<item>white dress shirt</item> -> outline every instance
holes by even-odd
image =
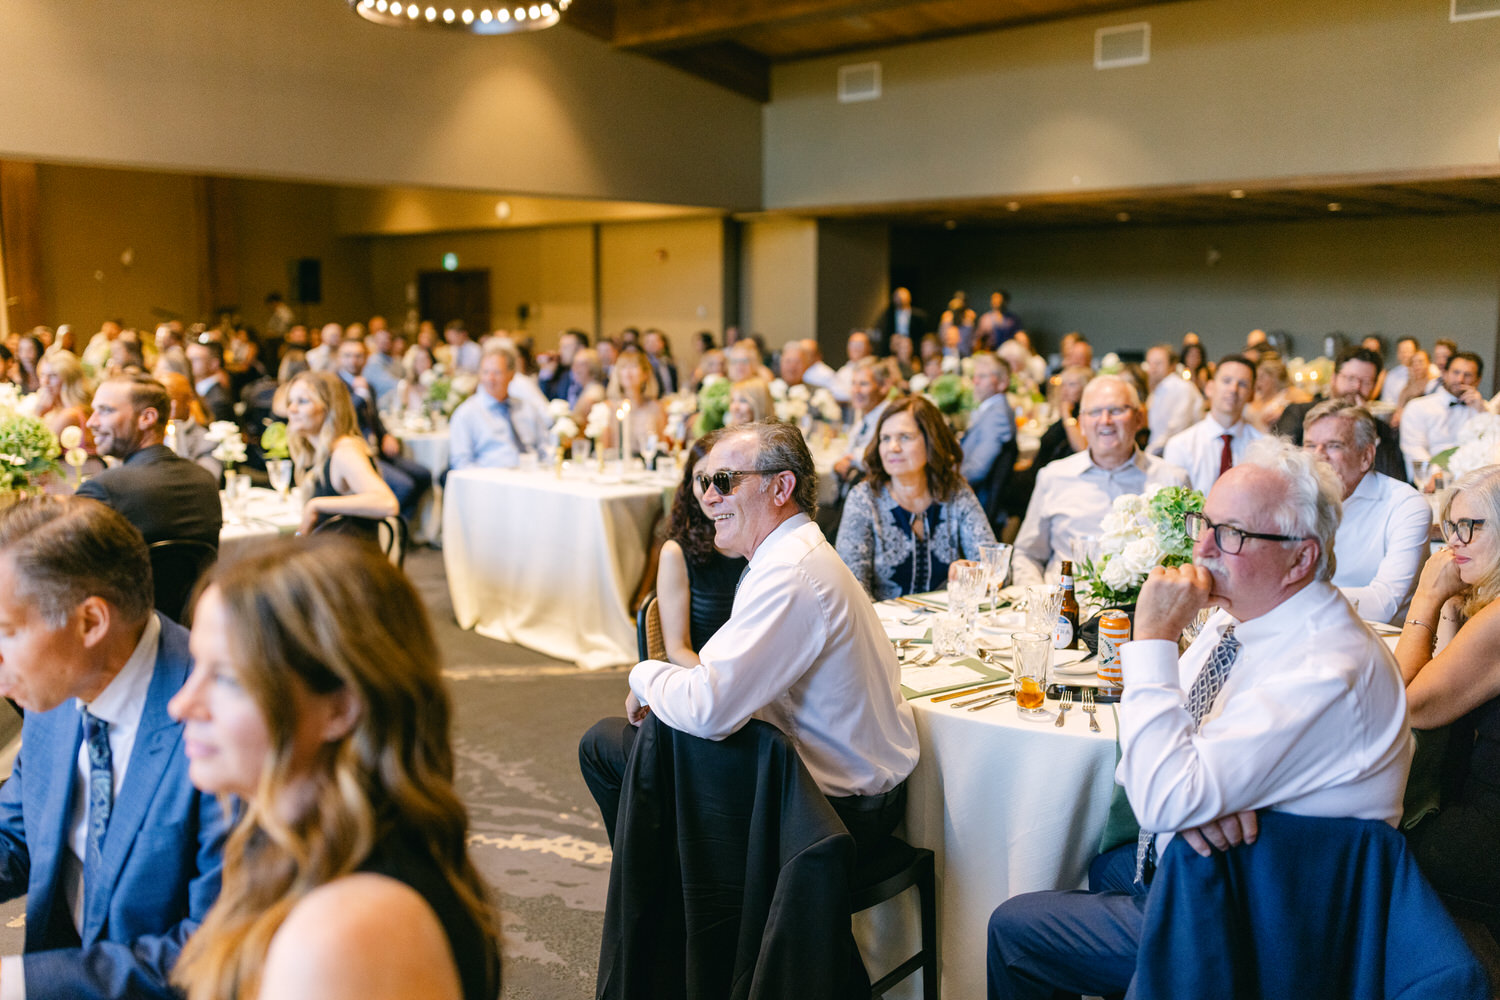
[[[1366,620],[1399,624],[1404,618],[1419,574],[1428,554],[1432,512],[1427,500],[1411,486],[1372,471],[1366,474],[1343,505],[1342,519],[1335,540],[1336,571],[1332,581],[1351,602],[1357,601],[1359,615]]]
[[[310,369],[314,371],[330,371],[334,369],[336,359],[328,344],[320,344],[306,352],[305,359]]]
[[[1230,433],[1232,464],[1237,465],[1241,462],[1250,443],[1266,435],[1241,419],[1230,427],[1225,427],[1211,414],[1194,425],[1170,438],[1163,449],[1163,459],[1185,470],[1193,487],[1206,495],[1220,474],[1223,442],[1222,435]]]
[[[1124,690],[1118,712],[1121,757],[1116,776],[1144,830],[1167,834],[1195,827],[1233,812],[1267,808],[1308,816],[1372,819],[1398,824],[1413,750],[1402,678],[1390,650],[1362,622],[1333,586],[1313,582],[1262,616],[1240,623],[1222,609],[1211,616],[1201,634],[1179,660],[1176,643],[1164,640],[1131,641],[1122,646]],[[1241,646],[1225,683],[1196,733],[1186,705],[1187,691],[1230,624]],[[1157,837],[1159,853],[1168,838]]]
[[[1150,435],[1147,450],[1152,454],[1161,455],[1168,439],[1192,426],[1202,418],[1204,411],[1204,400],[1196,385],[1182,368],[1178,368],[1161,380],[1152,392],[1147,402],[1148,422]]]
[[[1385,379],[1383,383],[1379,397],[1381,401],[1395,405],[1408,382],[1410,375],[1409,369],[1404,365],[1399,365],[1386,371]]]
[[[836,391],[837,373],[823,361],[817,361],[809,365],[803,374],[802,380],[810,389],[823,388],[828,390],[832,393]]]
[[[700,650],[700,664],[690,669],[654,659],[641,662],[631,672],[630,685],[637,698],[673,728],[703,738],[720,740],[737,731],[752,717],[769,722],[788,735],[818,786],[829,796],[876,795],[891,790],[911,773],[919,756],[914,714],[901,695],[897,659],[870,600],[813,521],[800,513],[775,528],[754,552],[736,594],[731,617]]]
[[[1100,535],[1102,521],[1116,498],[1124,495],[1143,494],[1149,487],[1188,485],[1187,474],[1180,468],[1138,450],[1132,459],[1109,471],[1095,464],[1088,449],[1049,463],[1038,472],[1035,488],[1014,544],[1013,581],[1020,586],[1060,580],[1060,561],[1073,558],[1075,541]]]
[[[107,723],[114,799],[118,800],[133,749],[154,671],[161,633],[160,620],[152,613],[132,653],[121,670],[91,703],[74,702],[79,710],[86,708],[97,718]],[[61,886],[75,929],[82,929],[85,898],[82,883],[87,842],[90,769],[87,743],[82,741],[78,749],[66,839],[67,848],[60,866]],[[21,955],[0,958],[0,1000],[25,1000],[24,960]]]
[[[1431,393],[1408,402],[1402,414],[1400,426],[1400,446],[1407,463],[1408,477],[1413,475],[1415,462],[1430,460],[1431,456],[1457,445],[1459,433],[1472,416],[1479,412],[1464,404],[1449,392],[1445,386],[1440,386]]]

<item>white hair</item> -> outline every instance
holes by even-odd
[[[1270,508],[1275,533],[1314,539],[1319,543],[1319,557],[1314,569],[1314,579],[1321,581],[1330,580],[1335,572],[1334,540],[1342,517],[1342,484],[1331,466],[1312,453],[1304,450],[1279,437],[1266,437],[1252,443],[1240,465],[1255,466],[1278,474],[1287,486],[1284,502]]]

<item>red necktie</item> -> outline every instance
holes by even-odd
[[[1227,472],[1233,465],[1233,460],[1231,447],[1232,437],[1229,433],[1221,435],[1223,444],[1222,448],[1219,475],[1221,476]]]

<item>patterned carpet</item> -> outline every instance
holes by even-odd
[[[611,854],[601,821],[577,769],[577,739],[598,717],[622,713],[625,688],[624,670],[589,673],[531,651],[499,643],[459,629],[453,621],[440,552],[418,548],[405,564],[432,615],[457,711],[455,746],[459,762],[459,788],[470,807],[473,858],[495,895],[502,921],[505,1000],[587,1000],[592,997]],[[24,942],[24,898],[0,905],[0,955],[19,952]]]

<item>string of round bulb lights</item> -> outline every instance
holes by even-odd
[[[394,27],[427,26],[464,31],[479,34],[504,34],[545,29],[556,25],[573,0],[550,0],[542,3],[522,2],[476,6],[471,4],[435,3],[430,0],[411,2],[404,0],[348,0],[350,8],[362,18],[375,23]]]

